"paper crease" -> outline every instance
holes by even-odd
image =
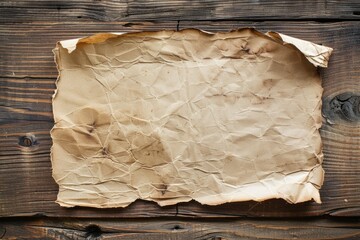
[[[319,189],[322,185],[324,172],[321,166],[323,156],[319,129],[321,125],[321,80],[316,70],[317,66],[325,67],[333,49],[273,32],[264,34],[248,28],[225,33],[209,33],[194,29],[175,31],[100,34],[85,38],[59,42],[54,50],[59,76],[56,82],[57,89],[53,96],[53,108],[55,125],[51,132],[53,143],[51,154],[54,180],[59,184],[58,204],[65,207],[84,206],[101,208],[112,207],[124,207],[138,199],[154,201],[162,206],[195,200],[203,204],[214,205],[230,202],[251,200],[260,201],[272,198],[281,198],[291,203],[313,200],[320,203]]]

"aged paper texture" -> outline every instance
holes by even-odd
[[[242,29],[224,33],[209,33],[194,29],[178,31],[168,31],[115,34],[100,34],[86,38],[59,42],[54,50],[59,76],[53,102],[55,125],[51,132],[53,143],[51,154],[54,178],[59,186],[58,203],[64,207],[85,206],[102,208],[111,207],[124,207],[138,199],[154,201],[162,206],[195,200],[203,204],[214,205],[230,202],[251,200],[260,201],[273,198],[281,198],[291,203],[313,200],[320,202],[319,189],[323,183],[322,146],[319,130],[322,122],[321,111],[322,86],[316,66],[326,66],[332,49],[276,33],[263,34],[253,29]]]

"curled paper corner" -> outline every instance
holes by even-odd
[[[67,49],[68,53],[69,53],[73,52],[76,48],[78,41],[82,38],[76,38],[78,39],[74,39],[64,40],[57,43],[60,44],[63,48]]]
[[[53,99],[55,125],[51,132],[53,143],[51,150],[53,177],[59,185],[58,203],[63,207],[84,206],[102,208],[126,207],[137,199],[155,202],[163,206],[194,200],[202,204],[215,205],[231,202],[280,198],[290,203],[298,203],[311,200],[321,203],[319,190],[323,183],[322,155],[321,138],[318,130],[321,125],[321,79],[316,70],[316,66],[325,66],[326,57],[318,59],[314,51],[322,52],[321,47],[285,37],[278,33],[263,34],[251,28],[215,33],[192,29],[154,32],[98,34],[90,37],[58,42],[54,52],[59,74]],[[304,51],[311,57],[306,60]]]
[[[328,66],[328,62],[332,53],[333,49],[332,48],[321,45],[316,44],[309,41],[308,41],[293,37],[291,37],[287,35],[275,32],[268,32],[267,35],[275,39],[277,39],[281,41],[285,44],[290,44],[294,45],[297,49],[301,51],[308,60],[310,62],[316,67],[322,67],[326,68]]]
[[[67,50],[69,54],[73,52],[77,47],[78,44],[84,43],[91,44],[100,43],[112,38],[113,38],[126,33],[120,32],[117,32],[113,33],[99,33],[88,37],[72,39],[59,41],[58,43],[64,48],[67,49]]]

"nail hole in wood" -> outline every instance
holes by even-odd
[[[176,224],[173,228],[173,230],[178,230],[183,229],[181,226],[177,225]]]
[[[130,23],[127,23],[122,25],[125,27],[132,27],[136,24]]]
[[[85,228],[86,233],[85,237],[87,238],[85,239],[95,239],[99,238],[102,234],[102,231],[100,227],[96,225],[90,225]]]
[[[30,135],[28,136],[21,136],[19,139],[19,145],[26,147],[30,147],[36,144],[36,139],[34,135]]]
[[[211,240],[222,240],[222,237],[216,236],[214,237],[212,237]]]

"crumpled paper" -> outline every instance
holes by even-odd
[[[251,200],[260,201],[272,198],[281,198],[293,204],[313,199],[320,204],[319,189],[322,185],[324,172],[321,164],[323,160],[322,146],[319,131],[322,122],[321,111],[322,86],[316,66],[326,67],[332,49],[276,33],[263,34],[253,29],[247,28],[228,32],[209,33],[194,29],[175,31],[146,32],[119,34],[100,34],[85,38],[58,42],[54,50],[59,76],[56,83],[57,89],[53,97],[53,109],[55,124],[51,132],[53,143],[51,154],[53,177],[60,187],[57,202],[64,207],[83,206],[102,208],[111,207],[124,207],[138,199],[154,201],[162,206],[195,200],[203,204],[214,205],[230,202]]]

